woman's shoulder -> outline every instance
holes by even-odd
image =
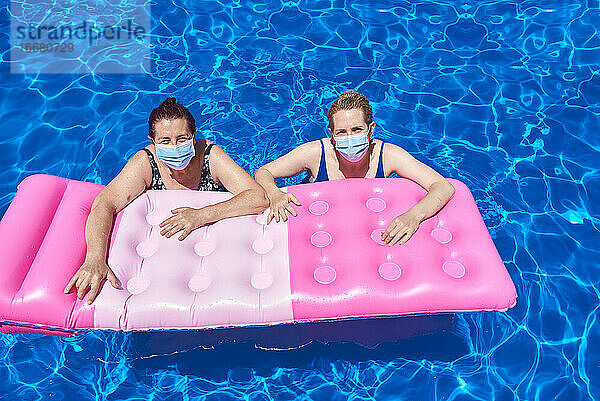
[[[156,168],[156,155],[152,144],[138,150],[130,159],[128,163],[143,174],[145,175],[149,172],[151,173],[153,168]]]
[[[315,163],[318,163],[321,156],[321,140],[314,140],[299,145],[292,150],[287,156],[289,158],[296,161],[300,164],[312,170],[315,168]]]
[[[225,150],[215,143],[209,140],[204,139],[199,141],[198,147],[198,153],[203,154],[206,156],[213,157],[213,156],[218,157],[222,156],[227,153]]]
[[[152,151],[147,147],[145,147],[140,149],[131,156],[125,165],[121,170],[115,179],[118,177],[122,179],[116,181],[116,185],[118,186],[127,184],[128,185],[137,180],[141,180],[147,188],[152,178],[152,167],[149,161],[150,155],[146,152],[146,148],[152,155]],[[122,177],[129,177],[123,181]]]
[[[146,161],[148,160],[150,155],[154,156],[155,154],[154,145],[150,144],[150,145],[144,147],[138,150],[129,160]]]
[[[210,167],[211,171],[218,166],[225,167],[229,167],[231,162],[235,162],[232,158],[227,152],[227,151],[217,144],[209,140],[205,140],[203,147],[199,150],[198,154],[204,154],[204,159]]]
[[[394,143],[381,141],[383,149],[381,150],[383,151],[385,155],[392,154],[390,155],[400,156],[398,157],[409,155],[409,153],[403,148],[395,144]]]
[[[316,154],[320,154],[321,150],[322,143],[323,143],[321,139],[318,140],[310,141],[299,145],[293,150],[304,153],[314,156]]]
[[[150,144],[140,149],[131,157],[129,162],[133,164],[139,168],[141,168],[145,171],[148,166],[152,168],[153,160],[155,165],[157,159],[155,151],[154,145]]]

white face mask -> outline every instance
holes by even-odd
[[[170,167],[176,170],[183,170],[189,163],[195,154],[195,150],[193,138],[177,145],[155,144],[157,158],[162,161]]]
[[[368,135],[368,132],[359,133],[345,136],[335,137],[335,148],[344,158],[350,162],[356,162],[362,159],[367,152],[369,146]]]

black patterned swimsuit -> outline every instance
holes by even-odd
[[[214,144],[209,144],[205,149],[200,181],[198,188],[199,191],[219,191],[223,192],[228,191],[224,187],[216,183],[211,176],[209,165],[209,156],[211,148]],[[167,190],[162,180],[158,166],[151,151],[145,148],[142,149],[147,153],[152,169],[152,181],[149,189],[154,190]]]

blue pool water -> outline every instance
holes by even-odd
[[[600,249],[600,13],[598,1],[384,1],[378,2],[237,0],[232,2],[179,0],[151,5],[152,67],[151,74],[10,74],[8,5],[2,7],[0,106],[0,216],[6,211],[20,181],[31,174],[44,173],[107,184],[136,151],[147,144],[147,121],[150,111],[169,94],[176,97],[194,113],[200,134],[220,144],[249,173],[301,143],[323,137],[328,107],[342,90],[357,89],[373,102],[377,138],[397,144],[444,175],[468,184],[518,292],[518,304],[506,313],[486,312],[440,316],[416,335],[421,322],[392,319],[367,320],[349,327],[325,327],[305,336],[290,350],[274,350],[268,339],[299,334],[288,331],[259,331],[243,341],[230,331],[218,340],[205,335],[90,333],[68,339],[39,335],[0,335],[0,399],[107,400],[268,400],[600,400]],[[332,342],[318,338],[325,329],[356,341]]]

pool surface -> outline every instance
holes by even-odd
[[[236,400],[600,400],[600,11],[598,1],[383,1],[379,2],[321,1],[280,2],[241,0],[230,2],[178,1],[151,4],[151,72],[147,74],[11,74],[9,5],[1,8],[3,28],[0,97],[0,215],[4,214],[21,180],[38,172],[107,185],[135,152],[146,145],[149,112],[168,96],[174,96],[194,113],[200,135],[216,142],[250,173],[301,143],[324,137],[329,104],[346,88],[366,94],[374,107],[375,137],[398,145],[445,176],[461,180],[470,188],[519,295],[517,306],[504,313],[488,312],[406,318],[371,319],[327,324],[197,333],[87,333],[74,338],[0,334],[0,398],[10,400]],[[299,177],[281,181],[281,185],[300,182]]]

